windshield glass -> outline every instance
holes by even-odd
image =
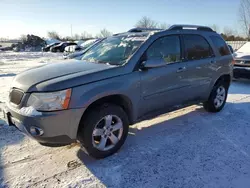
[[[92,39],[88,40],[82,43],[81,46],[84,47],[89,46],[97,40],[98,39]]]
[[[237,51],[237,52],[246,53],[250,53],[250,42],[245,43],[242,47],[240,47]]]
[[[139,47],[146,39],[146,36],[114,36],[106,39],[105,39],[98,44],[92,47],[83,55],[82,60],[99,63],[106,63],[114,65],[121,65],[126,62],[126,61]]]

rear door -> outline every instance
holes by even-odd
[[[233,58],[229,47],[221,37],[217,36],[210,36],[210,40],[211,39],[213,44],[216,49],[218,54],[217,61],[217,66],[221,66],[225,67],[227,64],[229,68],[230,67],[231,67],[232,62]]]
[[[195,34],[184,34],[182,37],[184,45],[184,51],[185,55],[184,59],[187,64],[187,70],[184,75],[185,79],[189,86],[186,91],[186,100],[197,100],[202,99],[207,96],[207,94],[213,74],[213,70],[211,68],[211,64],[215,63],[215,60],[213,52],[211,47],[208,42],[203,36]]]

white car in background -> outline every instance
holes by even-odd
[[[77,45],[71,45],[66,47],[65,50],[65,54],[73,53],[74,52],[81,51],[86,49],[97,41],[99,39],[90,39],[84,42],[82,41],[80,42],[78,41]]]
[[[80,47],[77,45],[71,45],[66,47],[65,48],[64,52],[69,53],[75,52],[76,50],[76,48]]]
[[[234,56],[235,63],[234,66],[234,78],[241,78],[250,79],[250,42],[247,42],[235,52],[233,56]]]

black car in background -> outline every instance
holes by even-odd
[[[44,47],[43,49],[42,47],[42,51],[46,52],[50,51],[50,48],[59,44],[61,43],[57,42],[55,43],[53,43]]]
[[[64,52],[65,48],[66,47],[72,45],[78,45],[74,42],[63,42],[59,44],[50,48],[50,51],[53,52]]]

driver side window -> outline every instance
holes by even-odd
[[[178,62],[180,62],[181,54],[180,45],[180,41],[179,36],[174,35],[172,36],[168,36],[160,38],[153,42],[153,43],[148,49],[146,53],[147,60],[158,59],[163,59],[166,63],[167,64]]]

